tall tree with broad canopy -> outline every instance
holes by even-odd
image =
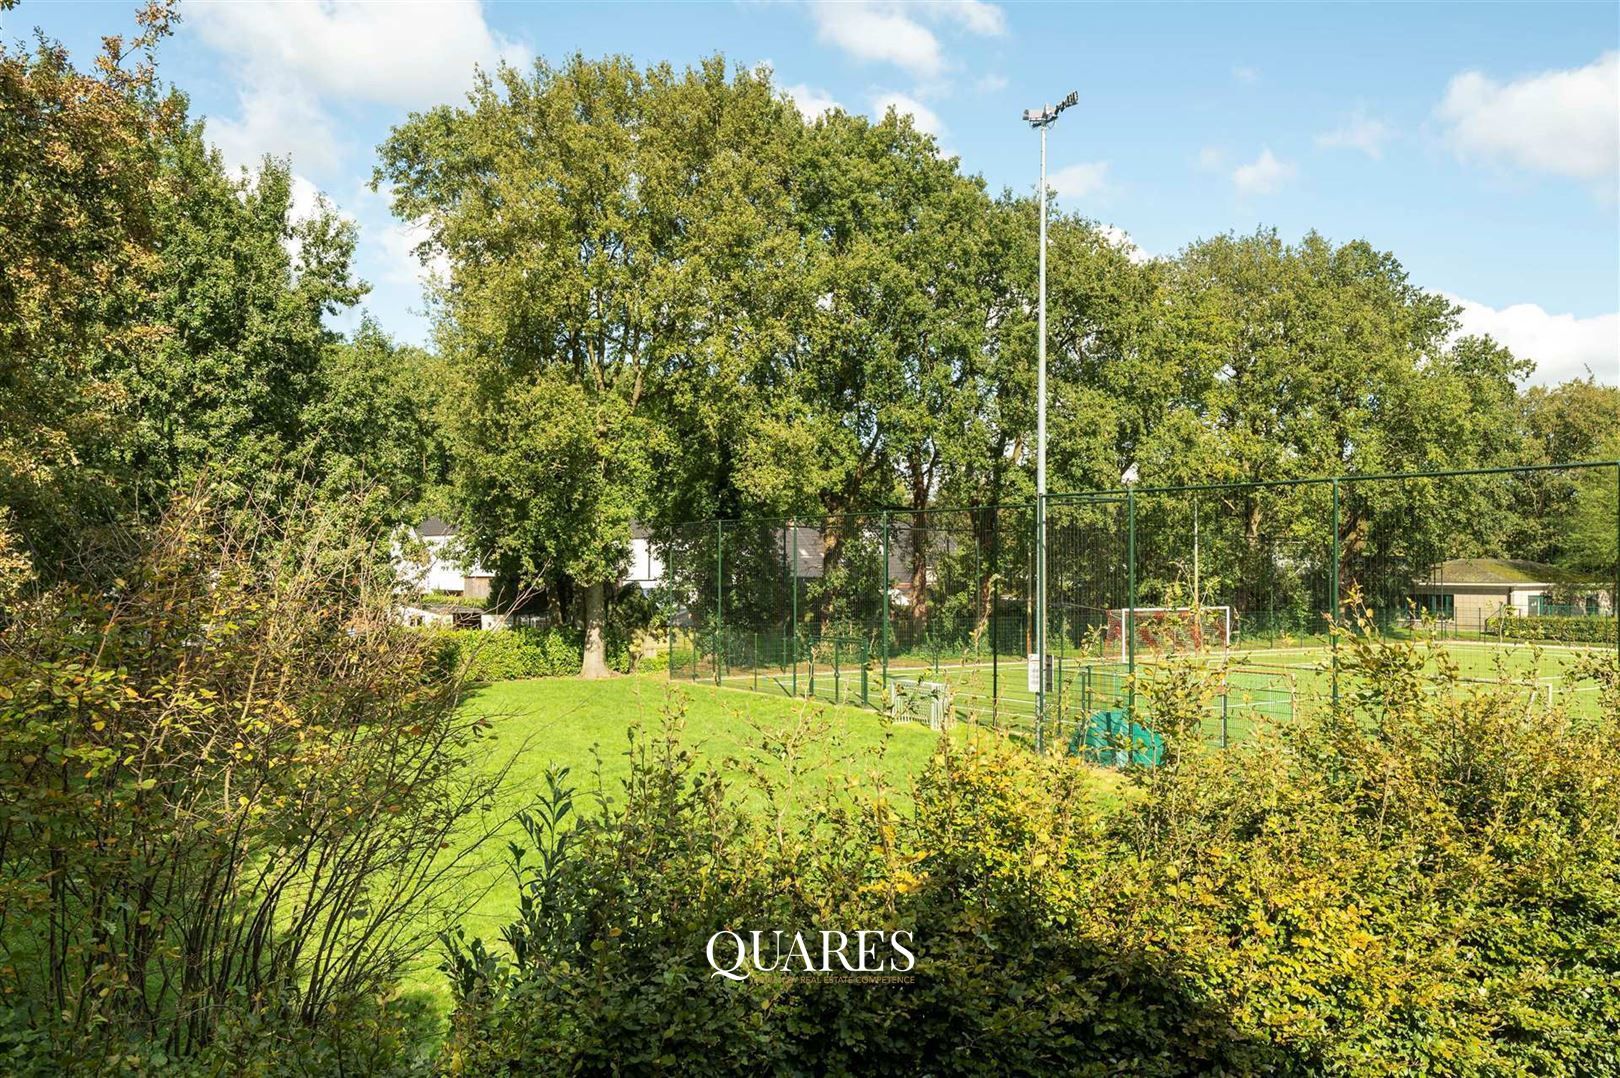
[[[978,428],[989,409],[988,328],[1000,297],[991,205],[979,178],[962,176],[957,158],[941,156],[935,139],[892,110],[878,123],[835,110],[816,123],[801,144],[797,173],[800,225],[807,247],[815,303],[789,368],[790,400],[814,402],[798,422],[816,435],[780,444],[815,446],[822,459],[818,465],[820,510],[831,515],[895,504],[906,509],[902,548],[910,570],[909,614],[916,626],[926,623],[930,607],[930,566],[938,560],[939,539],[927,515],[949,476],[980,463],[987,445]],[[845,536],[828,527],[823,577],[836,580]]]
[[[507,66],[481,79],[465,105],[416,113],[387,138],[374,182],[391,188],[395,212],[426,227],[425,253],[444,254],[450,271],[438,294],[440,347],[452,370],[453,489],[469,550],[512,588],[548,582],[577,593],[586,636],[581,676],[605,676],[605,594],[625,566],[633,516],[713,507],[714,468],[724,468],[734,421],[766,356],[781,345],[773,296],[793,288],[799,245],[790,229],[790,146],[802,122],[761,73],[728,70],[718,57],[680,73],[665,64],[642,70],[623,57],[591,62],[577,56],[558,68],[540,61],[527,74]]]
[[[154,2],[139,13],[141,33],[132,41],[109,37],[93,73],[77,70],[63,48],[42,38],[31,52],[0,45],[0,266],[0,477],[0,500],[20,548],[45,580],[70,575],[89,562],[86,550],[131,520],[153,520],[175,491],[208,476],[217,497],[263,493],[303,439],[303,405],[317,392],[316,373],[324,347],[335,338],[323,318],[358,300],[365,288],[349,274],[355,230],[324,205],[309,218],[294,218],[288,167],[270,159],[252,172],[231,176],[189,112],[186,98],[159,82],[151,52],[173,19],[170,5]]]

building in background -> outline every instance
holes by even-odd
[[[1614,608],[1612,595],[1602,584],[1582,579],[1559,567],[1527,560],[1492,558],[1449,559],[1434,566],[1426,578],[1413,582],[1413,602],[1418,611],[1440,621],[1453,622],[1462,630],[1482,631],[1487,620],[1505,612],[1520,616],[1562,615],[1567,616],[1612,616]]]

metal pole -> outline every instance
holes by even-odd
[[[1136,645],[1134,627],[1137,602],[1136,587],[1136,518],[1134,490],[1127,490],[1128,540],[1127,544],[1128,580],[1128,604],[1125,621],[1127,662],[1127,722],[1134,722],[1135,686],[1134,682]]]
[[[889,522],[888,513],[885,509],[880,515],[882,556],[881,633],[880,647],[882,674],[882,691],[886,694],[888,682],[889,634],[890,555],[889,540]]]
[[[1000,582],[998,578],[999,558],[999,528],[1001,508],[992,509],[991,530],[991,563],[990,616],[992,683],[992,723],[999,720],[999,645],[998,630]],[[1620,595],[1616,595],[1616,602],[1620,604]]]
[[[1046,423],[1047,377],[1046,343],[1047,333],[1046,298],[1047,220],[1047,124],[1040,126],[1039,241],[1038,270],[1038,365],[1036,539],[1036,628],[1037,681],[1035,731],[1036,753],[1044,752],[1044,727],[1046,703],[1046,526]]]
[[[1331,649],[1331,691],[1333,707],[1337,713],[1339,702],[1338,651],[1338,635],[1337,631],[1340,599],[1340,565],[1341,551],[1340,528],[1340,483],[1336,478],[1332,485],[1332,522],[1333,534],[1332,545],[1330,639]]]
[[[723,599],[723,521],[716,520],[717,536],[716,559],[716,592],[717,596],[715,650],[715,682],[717,686],[721,683],[721,671],[724,642]]]
[[[796,525],[790,523],[788,529],[791,557],[790,580],[791,602],[791,623],[789,633],[789,645],[792,668],[792,693],[796,698],[798,685],[797,642],[798,623],[797,612],[798,552],[797,548]]]

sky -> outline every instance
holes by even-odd
[[[876,115],[891,107],[908,113],[994,190],[1035,191],[1039,137],[1019,120],[1022,109],[1080,95],[1049,133],[1049,183],[1062,207],[1116,228],[1146,255],[1169,255],[1201,237],[1273,226],[1290,241],[1314,229],[1339,242],[1361,238],[1398,256],[1413,282],[1459,303],[1465,331],[1486,332],[1538,363],[1534,383],[1586,375],[1620,385],[1620,4],[1055,4],[885,0],[623,4],[181,0],[181,25],[159,54],[163,76],[185,90],[229,164],[251,164],[267,153],[290,158],[304,206],[323,196],[359,225],[358,271],[373,287],[363,307],[401,341],[428,341],[412,227],[390,217],[387,195],[369,190],[377,145],[408,112],[462,99],[477,67],[616,53],[683,66],[718,52],[737,65],[770,65],[777,82],[807,116],[829,107]],[[13,41],[37,25],[88,63],[102,33],[128,31],[135,0],[83,3],[27,1],[0,17],[0,36]]]

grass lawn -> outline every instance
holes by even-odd
[[[734,779],[736,796],[746,803],[758,803],[742,761],[752,761],[779,773],[764,745],[776,735],[807,721],[815,733],[804,757],[832,775],[853,775],[870,784],[881,774],[900,801],[908,801],[911,781],[925,766],[940,736],[921,725],[885,723],[873,710],[716,687],[709,683],[669,682],[665,675],[641,675],[591,682],[559,677],[497,683],[478,690],[465,705],[491,721],[495,735],[480,766],[507,769],[494,820],[506,822],[499,833],[476,851],[463,896],[472,906],[461,922],[468,932],[494,944],[516,910],[516,890],[507,868],[506,841],[523,835],[512,815],[544,790],[547,769],[570,768],[568,780],[580,794],[600,793],[611,800],[623,794],[621,783],[629,772],[628,731],[637,724],[655,736],[668,713],[681,715],[681,742]],[[435,955],[431,955],[404,987],[431,994],[441,1008],[449,1005]],[[1095,771],[1098,793],[1112,800],[1120,778],[1112,772]],[[593,806],[588,796],[578,803],[587,813]],[[957,736],[973,736],[961,727]]]
[[[1287,721],[1300,709],[1324,706],[1331,695],[1330,648],[1322,642],[1279,639],[1205,656],[1212,669],[1226,665],[1228,692],[1211,705],[1203,727],[1212,743],[1243,739],[1259,721]],[[1596,716],[1598,685],[1575,677],[1572,671],[1581,655],[1605,652],[1598,647],[1447,640],[1440,642],[1446,656],[1456,665],[1465,687],[1485,688],[1505,682],[1524,698],[1527,709],[1542,709],[1554,703],[1569,707],[1575,716]],[[950,687],[957,712],[972,721],[991,722],[1029,734],[1034,725],[1035,699],[1027,685],[1026,663],[1018,656],[939,658],[928,661],[909,656],[890,659],[888,676],[944,682]],[[1055,655],[1055,684],[1047,699],[1058,737],[1064,738],[1094,710],[1120,706],[1126,691],[1124,666],[1112,657]],[[812,674],[811,663],[803,661],[791,676],[791,686],[829,699],[866,697],[875,702],[883,698],[883,674],[874,664],[864,678],[847,664],[837,672],[824,664]],[[790,692],[790,674],[782,668],[727,668],[724,684],[778,696]],[[1139,656],[1139,673],[1148,678],[1157,660],[1151,653]]]

